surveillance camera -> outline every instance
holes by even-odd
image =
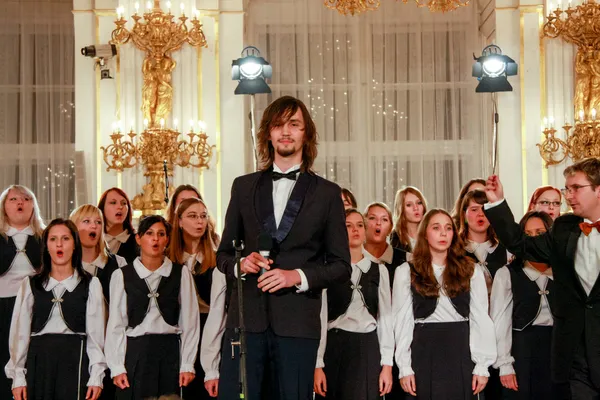
[[[117,54],[117,50],[116,45],[110,44],[105,44],[101,45],[94,46],[96,45],[87,46],[81,49],[81,54],[87,57],[97,58],[110,59]]]

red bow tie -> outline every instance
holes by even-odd
[[[579,224],[579,226],[583,233],[587,236],[589,235],[591,231],[595,228],[600,232],[600,221],[596,221],[595,223],[591,223],[583,222]]]

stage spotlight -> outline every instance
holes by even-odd
[[[271,90],[265,80],[272,77],[272,66],[262,57],[260,57],[260,52],[255,46],[249,46],[244,48],[241,55],[242,57],[232,62],[232,79],[240,82],[233,94],[248,94],[250,95],[262,93],[271,93]]]
[[[511,58],[503,54],[500,48],[495,45],[489,45],[483,49],[482,54],[478,59],[474,55],[475,62],[472,69],[472,76],[479,80],[479,84],[475,91],[479,93],[490,93],[512,91],[513,89],[506,77],[517,75],[518,69],[517,63]]]

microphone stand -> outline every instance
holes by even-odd
[[[244,244],[243,241],[234,240],[233,245],[235,249],[235,260],[237,275],[238,314],[239,320],[236,330],[239,336],[238,341],[231,340],[232,352],[232,360],[234,357],[234,347],[239,346],[240,360],[239,371],[240,399],[244,400],[248,400],[248,386],[246,368],[247,347],[246,342],[244,315],[244,306],[242,288],[243,278],[242,280],[241,264],[242,252],[244,248]]]
[[[165,182],[165,199],[164,197],[165,203],[167,203],[168,205],[169,199],[169,188],[168,173],[167,162],[165,159],[163,162],[163,167]]]

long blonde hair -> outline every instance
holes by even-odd
[[[423,217],[427,212],[427,203],[422,193],[418,188],[411,186],[407,186],[397,191],[394,204],[394,230],[398,236],[401,244],[410,249],[410,242],[407,225],[407,221],[405,213],[405,208],[404,206],[406,197],[408,193],[415,195],[423,204]]]
[[[33,201],[33,207],[29,225],[30,225],[36,238],[41,239],[43,231],[46,228],[42,218],[37,200],[33,192],[27,187],[20,185],[11,185],[4,190],[0,195],[0,205],[2,212],[0,212],[0,234],[4,237],[6,237],[6,233],[9,229],[8,218],[5,208],[5,204],[10,190],[14,190],[22,195],[27,196]]]
[[[183,229],[179,222],[184,212],[191,206],[197,204],[202,204],[206,209],[208,214],[208,208],[202,200],[195,198],[189,198],[182,201],[177,208],[173,219],[171,239],[168,251],[169,257],[172,261],[180,264],[184,264],[183,256],[185,248],[183,233]],[[216,259],[215,244],[213,240],[213,234],[211,224],[209,223],[210,215],[208,215],[205,233],[200,239],[200,250],[204,256],[199,270],[194,269],[193,273],[198,275],[204,273],[209,269],[216,266]]]
[[[99,233],[99,237],[98,242],[96,245],[96,251],[99,256],[101,256],[102,261],[106,263],[108,259],[109,252],[105,241],[104,234],[104,218],[101,210],[97,207],[91,204],[84,204],[75,209],[70,215],[70,219],[76,226],[86,217],[96,217],[100,218],[101,222],[101,229]]]

